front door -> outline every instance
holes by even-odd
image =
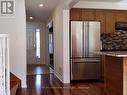
[[[36,64],[36,33],[35,29],[30,28],[32,29],[27,29],[26,35],[27,37],[27,64]]]
[[[32,28],[28,28],[27,31],[26,35],[27,37],[27,64],[40,64],[40,29]]]

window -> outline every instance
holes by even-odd
[[[40,58],[40,29],[36,29],[36,57],[39,58]]]

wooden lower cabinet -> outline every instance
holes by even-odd
[[[117,57],[109,56],[105,56],[105,64],[104,69],[105,79],[104,77],[105,85],[105,91],[106,95],[127,95],[127,57]]]
[[[104,81],[104,69],[105,57],[104,55],[99,56],[101,57],[101,81]]]

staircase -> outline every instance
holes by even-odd
[[[10,73],[10,91],[11,95],[20,95],[21,89],[21,80],[14,75],[15,74]]]

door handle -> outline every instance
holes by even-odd
[[[36,44],[33,44],[33,50],[37,49],[36,48]]]
[[[36,47],[36,44],[34,42],[33,47]]]

